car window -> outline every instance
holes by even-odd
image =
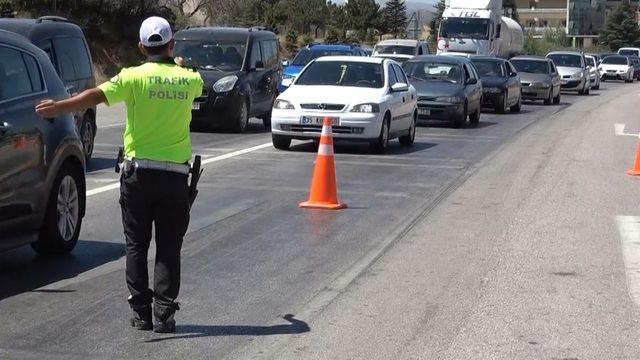
[[[444,62],[432,61],[410,61],[405,63],[403,67],[406,74],[410,77],[414,79],[428,81],[442,81],[456,83],[461,83],[461,75],[462,71],[459,65]]]
[[[295,83],[297,85],[337,86],[346,87],[371,88],[380,88],[384,87],[383,74],[383,68],[380,64],[351,61],[317,61],[310,64],[300,75]]]
[[[505,76],[504,72],[506,72],[502,66],[501,62],[494,60],[474,59],[472,61],[476,69],[480,76],[489,77],[503,77]]]
[[[510,62],[507,62],[505,63],[507,67],[507,72],[508,74],[517,73],[517,71]]]
[[[174,53],[177,56],[183,57],[185,61],[185,65],[191,67],[196,67],[203,70],[215,70],[229,72],[240,71],[243,65],[246,48],[246,41],[243,39],[221,39],[217,42],[215,38],[210,40],[180,40],[176,41]]]
[[[84,41],[80,38],[76,37],[62,37],[53,39],[56,57],[57,57],[62,79],[66,81],[70,81],[92,77],[92,72],[88,54],[86,48]]]
[[[23,60],[26,65],[28,74],[30,79],[32,90],[35,93],[43,91],[45,89],[42,75],[36,59],[32,56],[25,53],[22,53]]]
[[[391,65],[388,67],[389,79],[389,86],[393,86],[394,84],[398,83],[398,79],[392,66]]]
[[[401,68],[401,67],[395,64],[392,65],[396,76],[397,81],[402,83],[409,84],[408,80],[404,72]]]
[[[551,54],[546,57],[550,59],[558,66],[565,67],[571,67],[578,68],[583,67],[582,59],[582,55],[570,54]]]
[[[549,62],[550,72],[550,74],[555,74],[557,72],[555,66],[553,62]]]
[[[42,85],[36,87],[35,91],[30,77],[28,68],[22,53],[16,49],[0,46],[0,86],[0,101],[8,100],[31,94],[42,90]],[[28,60],[30,55],[25,55]],[[10,83],[12,86],[5,86]]]
[[[418,55],[423,55],[424,53],[423,54],[423,50],[422,46],[419,46],[418,51]]]
[[[471,77],[470,70],[469,72],[468,66],[466,63],[463,67],[464,71],[464,78],[465,82],[469,80]]]
[[[351,55],[351,51],[335,50],[317,50],[302,49],[295,57],[291,65],[296,66],[304,66],[308,64],[312,60],[320,57],[329,56],[346,56]]]
[[[602,62],[602,64],[622,65],[628,65],[628,58],[621,56],[610,56],[605,58]]]
[[[266,68],[271,69],[277,67],[278,63],[277,44],[275,40],[266,40],[260,42],[262,50],[263,61]]]
[[[252,46],[250,61],[250,68],[257,68],[257,63],[259,62],[263,62],[260,43],[257,41],[255,41]]]

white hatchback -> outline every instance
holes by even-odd
[[[386,151],[390,139],[399,138],[402,145],[413,145],[417,123],[417,97],[415,88],[409,84],[406,75],[398,63],[390,59],[334,56],[317,58],[307,65],[295,80],[290,88],[276,99],[272,113],[272,138],[274,147],[280,149],[288,149],[292,139],[316,139],[320,137],[323,119],[327,117],[332,120],[334,138],[341,140],[362,141],[369,142],[380,154]]]

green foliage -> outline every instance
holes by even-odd
[[[440,24],[445,8],[445,0],[439,0],[439,2],[434,6],[435,10],[435,14],[430,24],[431,32],[430,39],[429,39],[432,46],[435,47],[438,37],[438,33]]]
[[[546,56],[550,51],[567,50],[571,49],[570,39],[566,37],[565,32],[561,29],[547,29],[541,38],[534,38],[533,33],[528,30],[525,35],[523,50],[525,54],[532,55]]]
[[[355,31],[355,40],[361,41],[365,41],[367,37],[367,33],[369,29],[375,29],[381,27],[381,23],[383,22],[382,12],[380,10],[380,6],[373,0],[351,0],[343,6],[346,16],[346,24],[348,28]]]
[[[389,0],[386,4],[383,10],[384,23],[384,27],[386,31],[392,34],[397,38],[405,35],[407,23],[407,12],[406,5],[404,0]]]
[[[303,45],[307,45],[314,42],[314,38],[310,35],[309,34],[305,34],[302,38],[302,43]]]
[[[295,29],[293,28],[292,28],[287,32],[285,42],[285,47],[289,52],[294,53],[298,48],[298,35]]]
[[[11,1],[7,0],[3,0],[1,1],[0,2],[0,17],[9,18],[14,17],[14,14],[15,10]]]
[[[637,45],[640,43],[640,29],[636,20],[636,8],[630,4],[629,0],[623,0],[606,19],[604,28],[600,37],[600,42],[605,45],[608,45],[613,52],[621,47]]]
[[[338,43],[343,42],[343,38],[341,34],[337,29],[333,27],[329,27],[326,31],[326,33],[324,41],[327,43]]]

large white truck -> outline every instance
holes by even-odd
[[[446,0],[446,6],[438,33],[437,52],[441,54],[450,52],[467,54],[493,56],[508,58],[521,53],[523,48],[524,37],[522,27],[511,18],[503,16],[504,12],[502,0]]]

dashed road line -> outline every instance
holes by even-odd
[[[627,136],[638,137],[639,135],[640,134],[625,133],[626,124],[622,124],[618,123],[615,124],[614,125],[614,132],[616,136]]]

